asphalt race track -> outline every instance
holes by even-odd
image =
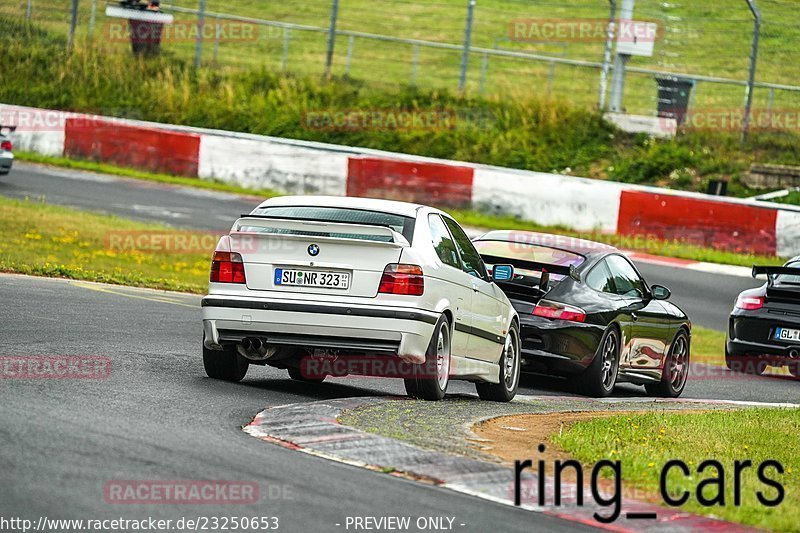
[[[8,197],[42,199],[50,203],[70,206],[82,209],[116,214],[125,217],[139,220],[165,223],[176,227],[218,231],[228,230],[239,215],[249,212],[259,202],[258,198],[162,184],[28,164],[17,162],[12,173],[0,179],[0,194]],[[743,277],[688,271],[681,268],[638,262],[637,266],[648,281],[665,285],[673,291],[672,300],[684,309],[696,324],[719,330],[725,330],[728,314],[739,291],[760,285],[758,281]]]
[[[348,516],[451,516],[458,531],[579,531],[585,528],[575,523],[507,507],[406,480],[316,458],[259,441],[240,431],[264,407],[344,397],[403,394],[401,381],[372,378],[338,378],[317,386],[290,381],[284,371],[255,366],[240,385],[206,379],[200,356],[200,297],[70,281],[0,274],[0,356],[63,355],[107,356],[113,361],[108,379],[0,380],[0,515],[28,518],[171,518],[209,516],[278,516],[283,531],[339,531]],[[237,215],[250,209],[258,201],[237,196],[18,164],[10,176],[0,180],[0,195],[45,199],[49,202],[190,228],[225,230]],[[104,487],[110,480],[244,480],[258,483],[262,497],[259,505],[113,505],[105,502]],[[722,325],[735,292],[754,283],[746,279],[682,271],[654,265],[641,265],[649,280],[673,287],[675,300],[705,325]],[[800,402],[798,383],[784,379],[745,377],[719,370],[705,380],[690,379],[683,397],[778,402]],[[524,377],[519,394],[570,394],[560,381],[550,378]],[[642,389],[621,385],[614,396],[640,395]],[[449,392],[473,393],[472,384],[454,382]]]

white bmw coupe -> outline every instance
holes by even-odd
[[[520,371],[519,320],[510,302],[495,282],[513,278],[513,266],[496,264],[490,274],[464,230],[445,212],[421,205],[364,198],[289,196],[270,199],[236,221],[228,235],[222,236],[212,259],[209,293],[202,301],[204,367],[209,377],[240,382],[252,363],[286,369],[292,379],[319,383],[328,376],[355,374],[402,377],[409,395],[429,400],[443,399],[450,378],[475,382],[479,396],[485,400],[510,401],[516,393]]]

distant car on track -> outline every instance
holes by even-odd
[[[12,142],[8,136],[16,129],[14,127],[4,126],[0,125],[0,175],[7,175],[11,171],[14,159]]]
[[[474,381],[481,399],[509,402],[516,393],[519,376],[519,321],[510,301],[496,283],[514,276],[511,265],[495,266],[492,278],[464,230],[447,213],[420,205],[373,199],[305,196],[272,198],[236,221],[229,235],[221,237],[214,256],[208,295],[202,301],[204,366],[209,377],[232,381],[242,380],[251,363],[286,369],[292,379],[320,382],[327,376],[307,371],[321,361],[346,363],[355,358],[371,361],[369,368],[400,361],[407,394],[431,400],[442,399],[450,378]]]
[[[599,397],[610,395],[617,382],[628,382],[645,386],[648,393],[655,396],[676,397],[682,393],[688,377],[691,339],[691,324],[684,311],[669,302],[670,292],[666,287],[648,284],[629,260],[616,248],[600,243],[548,234],[516,231],[492,231],[473,241],[487,264],[512,264],[516,269],[513,279],[498,283],[508,296],[519,315],[522,346],[522,371],[570,376],[583,394]]]
[[[794,377],[800,377],[800,255],[787,262],[783,267],[753,266],[752,276],[767,275],[767,282],[762,286],[739,293],[730,317],[726,340],[725,362],[729,369],[745,373],[762,374],[768,366],[786,366]]]

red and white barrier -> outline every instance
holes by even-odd
[[[668,239],[677,238],[697,245],[788,257],[800,254],[800,207],[719,197],[568,176],[510,169],[336,145],[113,118],[0,104],[0,124],[19,126],[14,135],[18,149],[49,155],[70,155],[150,170],[206,179],[217,179],[248,187],[279,190],[285,193],[370,196],[457,207],[473,207],[485,212],[512,216],[543,225],[565,227],[580,231],[598,231],[628,235],[645,235]]]

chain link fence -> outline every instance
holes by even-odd
[[[614,75],[612,55],[607,53],[612,6],[616,8],[615,32],[624,31],[624,22],[619,19],[621,0],[530,1],[526,0],[388,0],[378,3],[361,0],[306,0],[302,2],[256,2],[244,0],[187,0],[173,3],[161,2],[161,10],[174,16],[174,24],[164,29],[163,53],[199,63],[208,68],[233,69],[264,68],[314,76],[347,76],[372,84],[406,84],[502,98],[553,97],[584,106],[608,105],[607,88]],[[633,19],[653,23],[657,28],[651,57],[632,56],[627,62],[622,112],[654,116],[658,109],[657,77],[678,76],[692,81],[689,118],[695,122],[727,121],[727,129],[740,129],[746,99],[755,23],[746,0],[715,0],[713,6],[687,0],[636,0]],[[791,0],[757,0],[762,16],[752,101],[754,128],[798,129],[797,114],[800,109],[800,62],[796,61],[800,47],[800,15]],[[76,46],[89,42],[120,51],[130,47],[120,19],[105,17],[106,1],[79,0],[77,13]],[[53,32],[69,32],[71,15],[69,0],[5,0],[0,6],[0,16],[23,17]],[[329,39],[333,26],[335,39]]]

